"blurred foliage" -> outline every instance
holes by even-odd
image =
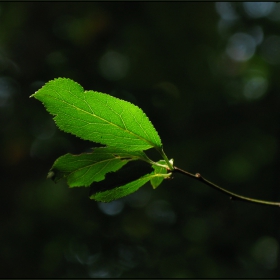
[[[199,172],[206,178],[232,191],[257,198],[280,201],[279,180],[280,55],[280,3],[179,2],[175,3],[159,2],[0,2],[0,51],[1,185],[3,192],[1,198],[1,277],[17,278],[112,277],[245,277],[279,278],[280,274],[279,256],[280,216],[278,208],[235,202],[196,181],[178,174],[171,180],[163,183],[155,192],[148,184],[131,196],[108,204],[97,203],[89,199],[87,189],[68,189],[64,182],[56,184],[45,178],[55,158],[68,152],[75,153],[86,152],[92,144],[59,131],[42,105],[29,97],[47,81],[56,77],[68,77],[82,84],[84,88],[108,93],[138,105],[149,117],[161,136],[166,154],[175,160],[175,165],[191,172]]]

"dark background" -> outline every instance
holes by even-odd
[[[280,209],[230,200],[224,195],[188,177],[178,174],[155,190],[148,184],[135,193],[123,199],[107,204],[89,200],[87,188],[69,189],[64,180],[56,184],[46,178],[47,173],[56,158],[68,152],[80,153],[95,145],[58,130],[50,116],[39,101],[28,98],[46,82],[56,77],[68,77],[80,83],[85,89],[104,92],[132,102],[142,108],[159,132],[167,156],[174,159],[175,165],[193,173],[199,172],[206,178],[236,193],[267,200],[280,201],[279,175],[280,157],[279,141],[280,99],[280,3],[221,3],[95,2],[89,3],[8,2],[0,4],[0,111],[1,191],[1,231],[0,277],[30,278],[47,277],[242,277],[280,277],[279,250],[280,226]]]

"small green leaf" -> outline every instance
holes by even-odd
[[[149,174],[146,175],[142,177],[123,186],[115,188],[111,190],[108,190],[103,192],[99,192],[95,194],[90,196],[90,198],[95,200],[97,201],[106,202],[110,202],[128,195],[136,191],[147,182],[151,179],[153,175]]]
[[[52,176],[55,182],[64,177],[66,177],[68,185],[71,187],[84,186],[88,186],[94,182],[98,182],[106,178],[105,177],[106,173],[116,171],[126,164],[129,160],[133,160],[143,158],[145,157],[144,153],[140,151],[136,151],[126,152],[119,149],[108,147],[101,148],[95,148],[92,153],[85,153],[78,155],[67,154],[57,159],[52,167],[50,172],[48,176],[50,177],[50,173],[52,173]]]
[[[115,188],[111,190],[108,190],[103,192],[99,192],[95,194],[90,196],[90,198],[95,200],[98,201],[104,202],[108,202],[121,198],[130,194],[136,191],[146,183],[150,180],[151,180],[157,177],[166,178],[167,178],[171,175],[167,174],[156,174],[152,173],[146,175],[142,177],[123,186]]]
[[[135,180],[136,180],[145,175],[152,172],[152,168],[151,165],[143,161],[130,161],[125,165],[117,172],[112,173],[112,172],[107,174],[106,176],[106,180],[99,182],[95,182],[91,185],[90,190],[90,196],[99,192],[102,192],[114,189],[115,188],[125,185]]]
[[[154,189],[156,189],[162,182],[164,178],[163,176],[156,176],[151,179],[151,184]],[[154,174],[158,174],[159,175],[163,174],[167,174],[167,168],[156,165],[152,165],[152,166],[154,169]],[[157,163],[164,165],[166,165],[166,164],[165,160],[159,160]]]
[[[114,174],[110,173],[104,182],[94,183],[91,188],[90,198],[98,201],[105,202],[109,202],[120,198],[128,195],[138,190],[142,186],[150,180],[152,180],[158,177],[167,178],[171,175],[169,174],[156,174],[153,172],[149,174],[146,174],[150,168],[150,166],[146,164],[141,163],[141,164],[134,162],[130,162],[116,173]]]
[[[138,107],[130,103],[111,96],[107,94],[101,93],[94,91],[84,91],[83,87],[72,80],[65,78],[58,78],[47,83],[33,95],[36,99],[40,100],[51,114],[55,115],[54,119],[58,127],[65,132],[71,133],[83,139],[88,140],[129,151],[135,151],[144,150],[155,147],[160,150],[162,145],[161,140],[156,130],[143,111]]]

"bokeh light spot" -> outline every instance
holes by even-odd
[[[277,267],[277,258],[279,249],[279,245],[277,240],[272,237],[266,236],[259,239],[254,246],[252,250],[252,254],[253,256],[256,260],[258,262],[266,268],[269,269],[273,269]]]
[[[254,27],[253,27],[250,33],[254,39],[256,44],[257,45],[261,44],[263,41],[264,36],[262,27],[260,26],[256,26]]]
[[[243,5],[244,9],[250,18],[259,18],[267,16],[272,12],[275,6],[275,3],[273,2],[244,2]]]
[[[279,1],[274,7],[274,8],[271,13],[267,16],[269,20],[274,21],[279,21],[280,19],[280,6]]]
[[[219,14],[221,18],[225,20],[230,21],[234,20],[238,18],[238,16],[236,12],[233,7],[233,3],[227,2],[216,2],[215,5],[216,10],[218,14]]]
[[[8,107],[12,106],[12,99],[13,95],[17,92],[17,86],[18,86],[17,82],[13,79],[9,77],[0,77],[0,108],[3,107]]]
[[[118,200],[107,203],[101,203],[103,202],[98,203],[98,206],[101,211],[105,214],[110,216],[114,216],[120,214],[122,212],[124,205],[123,201]]]
[[[257,99],[264,95],[266,93],[268,85],[267,80],[263,77],[253,77],[246,82],[244,88],[244,95],[247,99],[252,100]]]
[[[238,61],[246,61],[248,60],[254,55],[255,51],[256,45],[255,41],[253,37],[245,33],[236,33],[230,37],[226,50],[226,52],[231,59]]]
[[[116,81],[121,79],[125,77],[128,71],[129,67],[129,61],[127,57],[127,56],[115,51],[108,51],[100,58],[99,65],[102,76],[108,80],[112,81]]]

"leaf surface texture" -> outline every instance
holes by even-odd
[[[105,179],[105,175],[109,172],[113,172],[118,170],[130,160],[133,160],[141,158],[143,153],[137,151],[127,152],[108,147],[101,148],[95,148],[92,153],[85,153],[78,155],[67,154],[62,156],[57,159],[51,169],[54,174],[54,181],[57,182],[60,178],[66,177],[68,185],[71,187],[84,186],[88,186],[94,182],[98,182]]]
[[[58,127],[65,132],[71,133],[83,139],[130,151],[134,151],[145,150],[153,147],[160,149],[162,145],[160,137],[150,121],[143,111],[138,107],[126,101],[110,96],[110,95],[94,91],[84,91],[83,87],[70,79],[64,78],[58,78],[47,83],[33,95],[36,99],[40,100],[51,114],[55,115],[54,119]]]

